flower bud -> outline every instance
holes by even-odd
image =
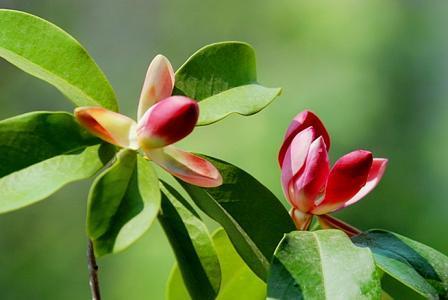
[[[199,107],[196,101],[183,96],[172,96],[154,104],[144,115],[137,125],[137,139],[141,148],[145,151],[166,146],[176,142],[180,140],[192,132],[197,122],[199,115]]]

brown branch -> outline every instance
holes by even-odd
[[[89,276],[89,283],[91,292],[92,300],[101,300],[100,290],[98,276],[98,265],[97,265],[93,247],[93,243],[89,238],[88,242],[87,253],[88,264]]]

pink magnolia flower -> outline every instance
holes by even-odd
[[[141,151],[148,159],[152,160],[173,175],[189,183],[204,187],[214,187],[222,184],[222,178],[218,170],[208,161],[200,157],[172,146],[172,144],[182,139],[192,132],[197,122],[199,114],[199,108],[197,102],[184,96],[171,96],[173,90],[175,77],[172,67],[167,58],[158,54],[151,63],[148,69],[142,90],[138,107],[137,122],[128,117],[101,107],[80,107],[75,109],[75,115],[78,121],[93,134],[110,143],[125,148]]]
[[[287,199],[292,206],[291,215],[296,224],[297,228],[302,230],[307,229],[312,220],[313,215],[317,215],[323,227],[335,227],[343,230],[350,234],[350,230],[355,230],[348,225],[327,214],[356,203],[369,193],[380,181],[384,173],[387,163],[387,159],[381,158],[374,158],[371,152],[364,150],[356,150],[345,155],[335,162],[334,166],[330,170],[329,156],[330,138],[324,126],[318,117],[310,111],[305,111],[298,114],[288,128],[278,158],[282,173],[281,178],[282,186]]]

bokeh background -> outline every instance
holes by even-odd
[[[229,0],[223,1],[183,0],[0,0],[0,7],[19,9],[38,15],[58,25],[76,37],[89,51],[108,76],[118,95],[122,111],[133,116],[146,68],[153,56],[161,52],[171,59],[175,67],[180,66],[190,54],[205,44],[225,40],[240,40],[250,42],[257,51],[259,82],[269,86],[283,86],[283,95],[264,111],[253,117],[233,116],[214,125],[198,129],[181,144],[185,148],[219,157],[243,167],[274,191],[283,202],[276,156],[285,130],[292,118],[301,110],[309,107],[322,117],[332,137],[331,161],[348,152],[360,148],[371,149],[377,156],[390,158],[388,170],[381,184],[363,201],[339,214],[345,220],[361,228],[387,228],[426,243],[448,254],[448,239],[445,231],[448,226],[448,162],[446,154],[448,150],[448,38],[446,33],[448,6],[447,1],[395,1],[379,0],[365,1]],[[89,299],[85,253],[86,239],[84,229],[86,203],[89,181],[68,186],[45,201],[22,210],[0,216],[0,299]],[[123,253],[101,259],[101,283],[104,299],[163,299],[166,278],[174,261],[173,255],[159,225],[155,224],[137,243]],[[73,106],[54,88],[20,71],[0,59],[0,119],[35,110],[72,110]],[[397,299],[419,299],[416,295],[388,280],[385,285]]]

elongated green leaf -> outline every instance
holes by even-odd
[[[253,272],[245,263],[238,254],[229,239],[227,234],[223,229],[219,229],[214,233],[213,238],[218,255],[222,268],[222,280],[220,290],[217,299],[220,300],[249,299],[254,300],[266,298],[266,284],[260,279]]]
[[[215,299],[220,285],[221,275],[220,264],[207,228],[195,211],[181,195],[173,188],[165,183],[161,183],[162,197],[162,210],[159,219],[174,251],[180,270],[181,275],[185,282],[189,292],[193,299]]]
[[[200,49],[189,58],[184,65],[180,67],[176,74],[175,94],[186,95],[200,102],[200,114],[198,125],[207,125],[218,121],[233,113],[238,113],[242,115],[252,115],[263,109],[280,94],[281,88],[267,88],[257,84],[255,53],[253,48],[248,44],[240,42],[222,42],[209,45]]]
[[[373,253],[377,265],[385,272],[423,296],[430,299],[448,299],[448,257],[429,247],[418,242],[409,239],[398,234],[382,230],[371,230],[354,237],[353,240],[359,246],[369,247]]]
[[[217,300],[231,300],[238,299],[261,300],[266,298],[266,284],[261,280],[251,271],[238,254],[231,243],[227,235],[223,229],[218,229],[213,235],[213,240],[218,256],[222,272],[222,277],[221,284]],[[187,300],[191,299],[187,291],[178,267],[175,265],[168,280],[167,291],[167,300]]]
[[[354,246],[346,234],[338,230],[320,230],[315,232],[297,231],[287,234],[278,246],[273,259],[268,282],[268,299],[313,299],[317,300],[346,299],[381,299],[380,275],[375,266],[372,254],[368,249]]]
[[[53,85],[78,106],[103,106],[114,111],[118,109],[115,94],[105,76],[83,47],[71,36],[58,27],[38,17],[19,11],[0,9],[0,56],[24,71]]]
[[[0,213],[15,210],[43,199],[60,189],[64,185],[74,181],[84,179],[93,175],[108,161],[112,158],[114,151],[112,147],[108,145],[99,146],[100,140],[89,134],[77,124],[73,116],[67,113],[57,112],[33,112],[0,121],[0,156],[2,160],[0,167]]]
[[[279,95],[282,89],[278,88],[268,88],[255,84],[249,84],[227,90],[214,96],[204,99],[199,103],[200,109],[200,116],[197,125],[207,125],[218,121],[233,113],[236,113],[247,116],[257,113],[271,103],[273,99]]]
[[[87,228],[89,236],[93,241],[95,252],[98,256],[119,252],[131,245],[147,231],[156,217],[160,207],[160,193],[157,176],[149,162],[132,150],[123,150],[117,155],[117,159],[112,166],[102,173],[96,180],[93,185],[89,196],[87,216]]]
[[[270,260],[278,243],[282,239],[283,235],[295,229],[294,225],[288,213],[279,200],[264,186],[249,174],[235,166],[223,161],[209,157],[205,157],[217,167],[223,177],[223,185],[216,188],[206,189],[191,185],[179,180],[179,182],[185,189],[196,204],[207,214],[223,226],[236,249],[249,266],[260,278],[265,279],[269,266]]]

